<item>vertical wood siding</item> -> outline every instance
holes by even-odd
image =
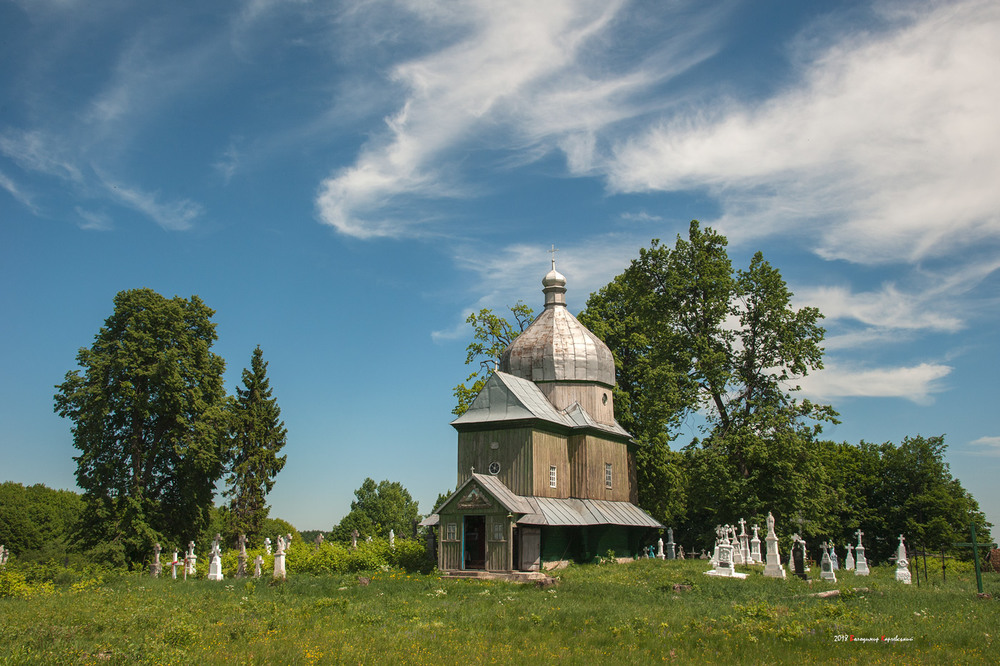
[[[533,433],[533,453],[534,463],[533,490],[530,494],[535,496],[559,498],[567,498],[571,496],[572,475],[570,470],[567,437],[537,430]],[[550,466],[555,466],[557,471],[557,488],[550,488]]]
[[[474,467],[477,473],[487,474],[491,462],[500,462],[501,469],[497,477],[501,481],[515,494],[524,496],[532,494],[532,478],[531,474],[532,454],[532,431],[528,428],[509,429],[466,432],[458,433],[458,457],[457,484],[461,485],[470,477],[470,467]],[[493,450],[490,445],[495,441],[499,447]]]
[[[545,382],[537,384],[542,392],[557,409],[566,409],[575,402],[579,403],[584,410],[599,423],[614,424],[614,403],[611,389],[598,385],[590,384]]]

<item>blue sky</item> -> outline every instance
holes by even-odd
[[[800,305],[815,305],[827,316],[826,369],[801,382],[806,396],[835,405],[844,423],[824,431],[834,441],[900,441],[905,435],[946,435],[952,471],[1000,525],[1000,435],[996,383],[1000,288],[1000,9],[996,2],[801,2],[449,1],[135,3],[124,0],[18,0],[0,4],[0,360],[0,479],[74,488],[70,424],[52,413],[53,390],[110,313],[115,292],[147,286],[167,296],[199,294],[214,310],[231,392],[259,343],[288,429],[288,462],[270,497],[273,513],[304,529],[326,529],[340,520],[365,476],[403,482],[425,510],[455,482],[456,435],[450,426],[453,386],[466,377],[467,313],[522,301],[540,310],[540,284],[553,243],[574,312],[653,238],[672,240],[694,217],[726,234],[737,267],[759,250],[782,271]]]

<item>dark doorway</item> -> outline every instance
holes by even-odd
[[[466,515],[464,519],[464,532],[463,536],[464,550],[464,568],[484,570],[486,566],[486,551],[485,516]]]

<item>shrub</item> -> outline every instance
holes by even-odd
[[[394,556],[394,562],[396,566],[409,572],[428,573],[434,568],[435,564],[432,559],[428,556],[426,549],[419,541],[406,539],[396,540]]]

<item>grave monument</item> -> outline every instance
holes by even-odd
[[[854,571],[856,576],[868,576],[870,572],[868,566],[865,555],[865,550],[862,543],[862,537],[864,533],[860,529],[855,532],[858,538],[858,543],[855,549],[855,553],[856,559]]]
[[[897,550],[895,579],[905,584],[911,584],[911,574],[908,568],[908,558],[904,543],[904,538],[901,533],[899,536],[899,544]]]
[[[768,532],[765,538],[767,551],[766,556],[766,563],[764,571],[764,576],[779,578],[786,578],[786,573],[780,561],[780,553],[778,547],[778,539],[774,530],[775,522],[773,516],[769,511],[766,524]]]

